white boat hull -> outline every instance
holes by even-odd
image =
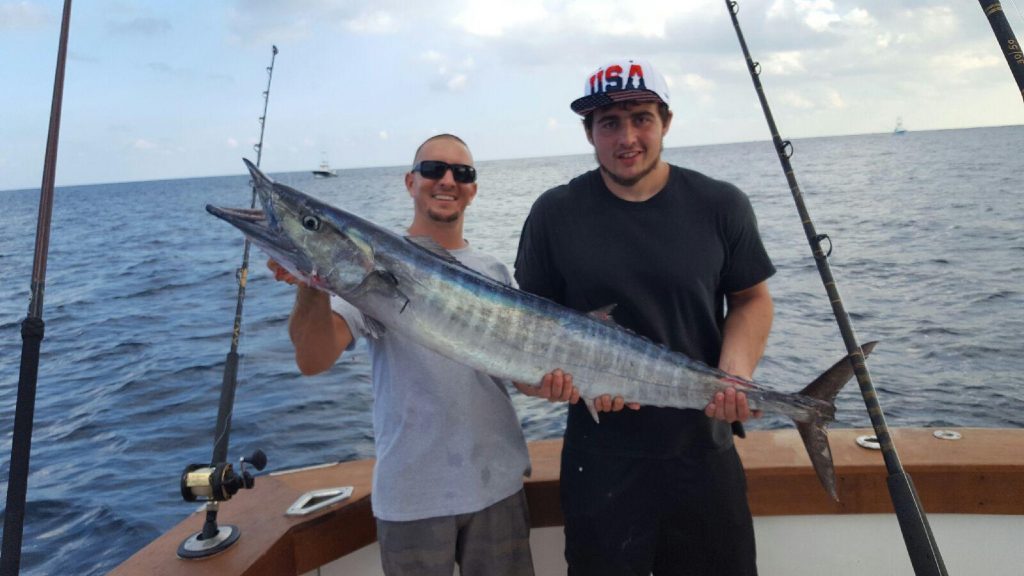
[[[867,574],[897,576],[914,574],[896,517],[888,514],[866,514],[860,515],[802,516],[755,517],[759,573],[763,576],[785,575],[790,576],[860,576]],[[949,574],[983,574],[987,576],[1020,576],[1024,560],[1024,549],[1020,539],[1024,531],[1024,516],[948,514],[929,514],[929,521]],[[536,576],[558,576],[566,574],[566,565],[562,553],[564,542],[562,526],[532,529],[531,540]],[[384,576],[380,567],[379,548],[374,543],[305,576],[340,576],[345,575]]]

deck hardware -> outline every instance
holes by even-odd
[[[287,515],[305,515],[310,513],[327,507],[344,500],[350,497],[353,491],[353,486],[345,486],[343,487],[338,487],[315,490],[307,492],[301,496],[290,506],[286,512]]]

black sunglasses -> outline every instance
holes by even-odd
[[[449,164],[442,161],[426,160],[418,163],[412,168],[412,172],[418,172],[424,177],[433,180],[441,180],[449,169],[452,171],[453,178],[456,182],[466,184],[475,182],[476,178],[476,171],[474,167],[462,164]]]

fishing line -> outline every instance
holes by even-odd
[[[865,361],[865,354],[857,340],[850,317],[846,311],[830,268],[827,255],[823,252],[821,242],[827,235],[818,234],[805,204],[790,161],[793,151],[791,143],[781,139],[760,80],[761,67],[751,57],[738,20],[739,7],[735,0],[725,0],[741,48],[778,156],[787,180],[809,244],[839,327],[870,418],[880,445],[888,473],[887,481],[890,494],[914,570],[918,576],[927,575],[946,576],[946,569],[910,476],[904,471],[893,443]]]
[[[1024,13],[1022,13],[1015,0],[1011,0],[1011,2],[1014,6],[1015,10],[1016,10],[1021,21],[1024,21]]]
[[[247,458],[242,458],[237,474],[227,460],[229,442],[240,357],[238,353],[245,296],[247,284],[251,243],[247,237],[244,242],[242,263],[236,272],[238,291],[230,348],[226,358],[217,417],[211,464],[191,464],[186,467],[181,479],[182,496],[187,501],[205,500],[206,517],[202,530],[188,537],[179,547],[177,553],[182,559],[202,559],[221,552],[238,540],[241,531],[235,526],[218,526],[216,521],[219,503],[227,500],[241,488],[253,488],[254,478],[244,467],[247,462],[260,471],[266,466],[266,456],[259,449]],[[259,142],[253,146],[257,154],[256,166],[261,162],[267,110],[275,60],[279,50],[273,45],[271,62],[267,69],[267,85],[262,94],[264,101],[263,112],[258,120],[260,125]],[[256,185],[251,182],[252,195],[251,209],[255,209],[257,198]]]

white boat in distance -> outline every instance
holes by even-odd
[[[318,169],[312,171],[313,175],[318,178],[323,178],[336,177],[337,175],[336,170],[331,168],[327,160],[323,159],[319,165]]]
[[[894,135],[903,135],[907,133],[907,130],[903,126],[902,119],[898,117],[893,132]]]

